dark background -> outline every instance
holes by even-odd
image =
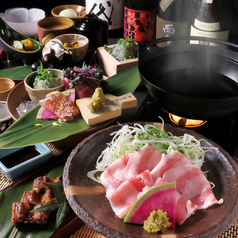
[[[85,6],[85,0],[52,0],[29,1],[12,0],[5,0],[3,5],[2,3],[0,7],[0,12],[4,12],[6,9],[16,7],[21,7],[32,8],[34,7],[43,9],[46,13],[46,16],[52,16],[51,14],[51,10],[55,7],[60,5],[69,4],[76,4],[80,5]],[[230,40],[228,40],[234,43],[238,44],[238,0],[213,0],[217,2],[219,6],[223,16],[223,19],[226,19],[228,22],[230,34]],[[202,0],[191,0],[189,1],[194,1],[194,3],[198,3]],[[138,0],[141,1],[147,1],[145,0]],[[95,0],[96,3],[97,0]]]

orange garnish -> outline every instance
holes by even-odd
[[[31,50],[33,48],[33,44],[31,40],[29,39],[25,39],[21,41],[23,45],[25,50]]]

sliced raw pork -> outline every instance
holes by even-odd
[[[162,184],[167,183],[175,182],[177,191],[176,200],[176,222],[181,225],[190,216],[198,209],[203,209],[216,204],[222,204],[223,200],[221,199],[217,202],[210,185],[200,168],[196,165],[192,165],[188,158],[178,151],[175,151],[170,154],[162,154],[151,146],[147,144],[139,151],[130,154],[116,161],[107,167],[101,176],[101,181],[106,189],[106,195],[116,215],[121,218],[125,217],[130,209],[139,198],[145,193],[151,189]]]
[[[130,178],[134,176],[136,176],[140,174],[144,171],[146,170],[150,171],[154,169],[154,168],[161,160],[162,155],[161,152],[158,151],[152,147],[148,144],[147,144],[139,151],[137,151],[131,154],[130,159],[129,159],[125,169],[125,178],[129,179]]]
[[[128,161],[130,157],[130,154],[126,156],[115,161],[106,168],[102,174],[101,173],[100,179],[102,183],[106,189],[106,193],[108,194],[112,192],[117,188],[126,180],[124,172],[125,169]]]
[[[155,180],[159,177],[163,177],[164,172],[172,168],[175,168],[182,165],[191,164],[190,160],[183,154],[177,150],[169,154],[162,154],[162,157],[160,163],[157,164],[151,172],[151,174],[154,180]]]
[[[100,179],[102,183],[106,189],[107,194],[111,192],[115,189],[122,183],[128,179],[129,179],[143,173],[146,170],[150,171],[160,162],[162,154],[158,151],[149,145],[147,144],[139,151],[138,151],[131,153],[124,157],[117,160],[108,166],[102,174]]]
[[[131,208],[138,199],[138,195],[142,190],[144,188],[145,184],[141,179],[140,177],[132,177],[124,182],[116,189],[111,193],[106,195],[110,203],[113,210],[117,216],[121,218],[125,218],[125,217]]]
[[[184,165],[174,168],[170,169],[164,173],[163,177],[166,181],[171,182],[176,182],[176,185],[178,193],[186,200],[191,200],[191,202],[198,206],[198,209],[203,209],[215,204],[221,204],[223,203],[223,199],[217,200],[214,195],[210,184],[201,170],[197,165],[187,164],[188,165]]]

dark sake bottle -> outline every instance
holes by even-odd
[[[229,30],[228,30],[226,25],[224,23],[223,25],[223,20],[221,16],[221,12],[216,0],[201,0],[201,1],[197,9],[197,11],[193,22],[191,26],[190,36],[199,36],[203,37],[219,39],[221,40],[228,41],[229,34]],[[202,41],[191,41],[191,43],[209,45],[207,44],[213,45],[217,45],[217,44],[210,42],[210,43],[204,40],[204,41],[200,40]]]
[[[134,39],[137,43],[141,42],[146,43],[155,39],[156,27],[155,29],[156,23],[156,18],[155,20],[156,14],[156,2],[158,1],[152,0],[125,0],[124,5],[124,39],[128,39],[129,38]]]
[[[157,7],[156,26],[156,37],[157,39],[166,37],[183,36],[189,36],[190,34],[191,19],[192,13],[192,4],[193,0],[159,0],[159,3]],[[163,46],[171,44],[172,43],[168,41],[164,43],[161,43],[161,46]]]

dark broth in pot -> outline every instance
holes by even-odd
[[[216,72],[208,72],[204,70],[194,69],[177,69],[179,70],[170,71],[163,74],[156,80],[151,80],[156,86],[165,90],[178,94],[191,97],[206,98],[221,98],[238,97],[238,87],[237,83],[224,75],[220,74]]]

